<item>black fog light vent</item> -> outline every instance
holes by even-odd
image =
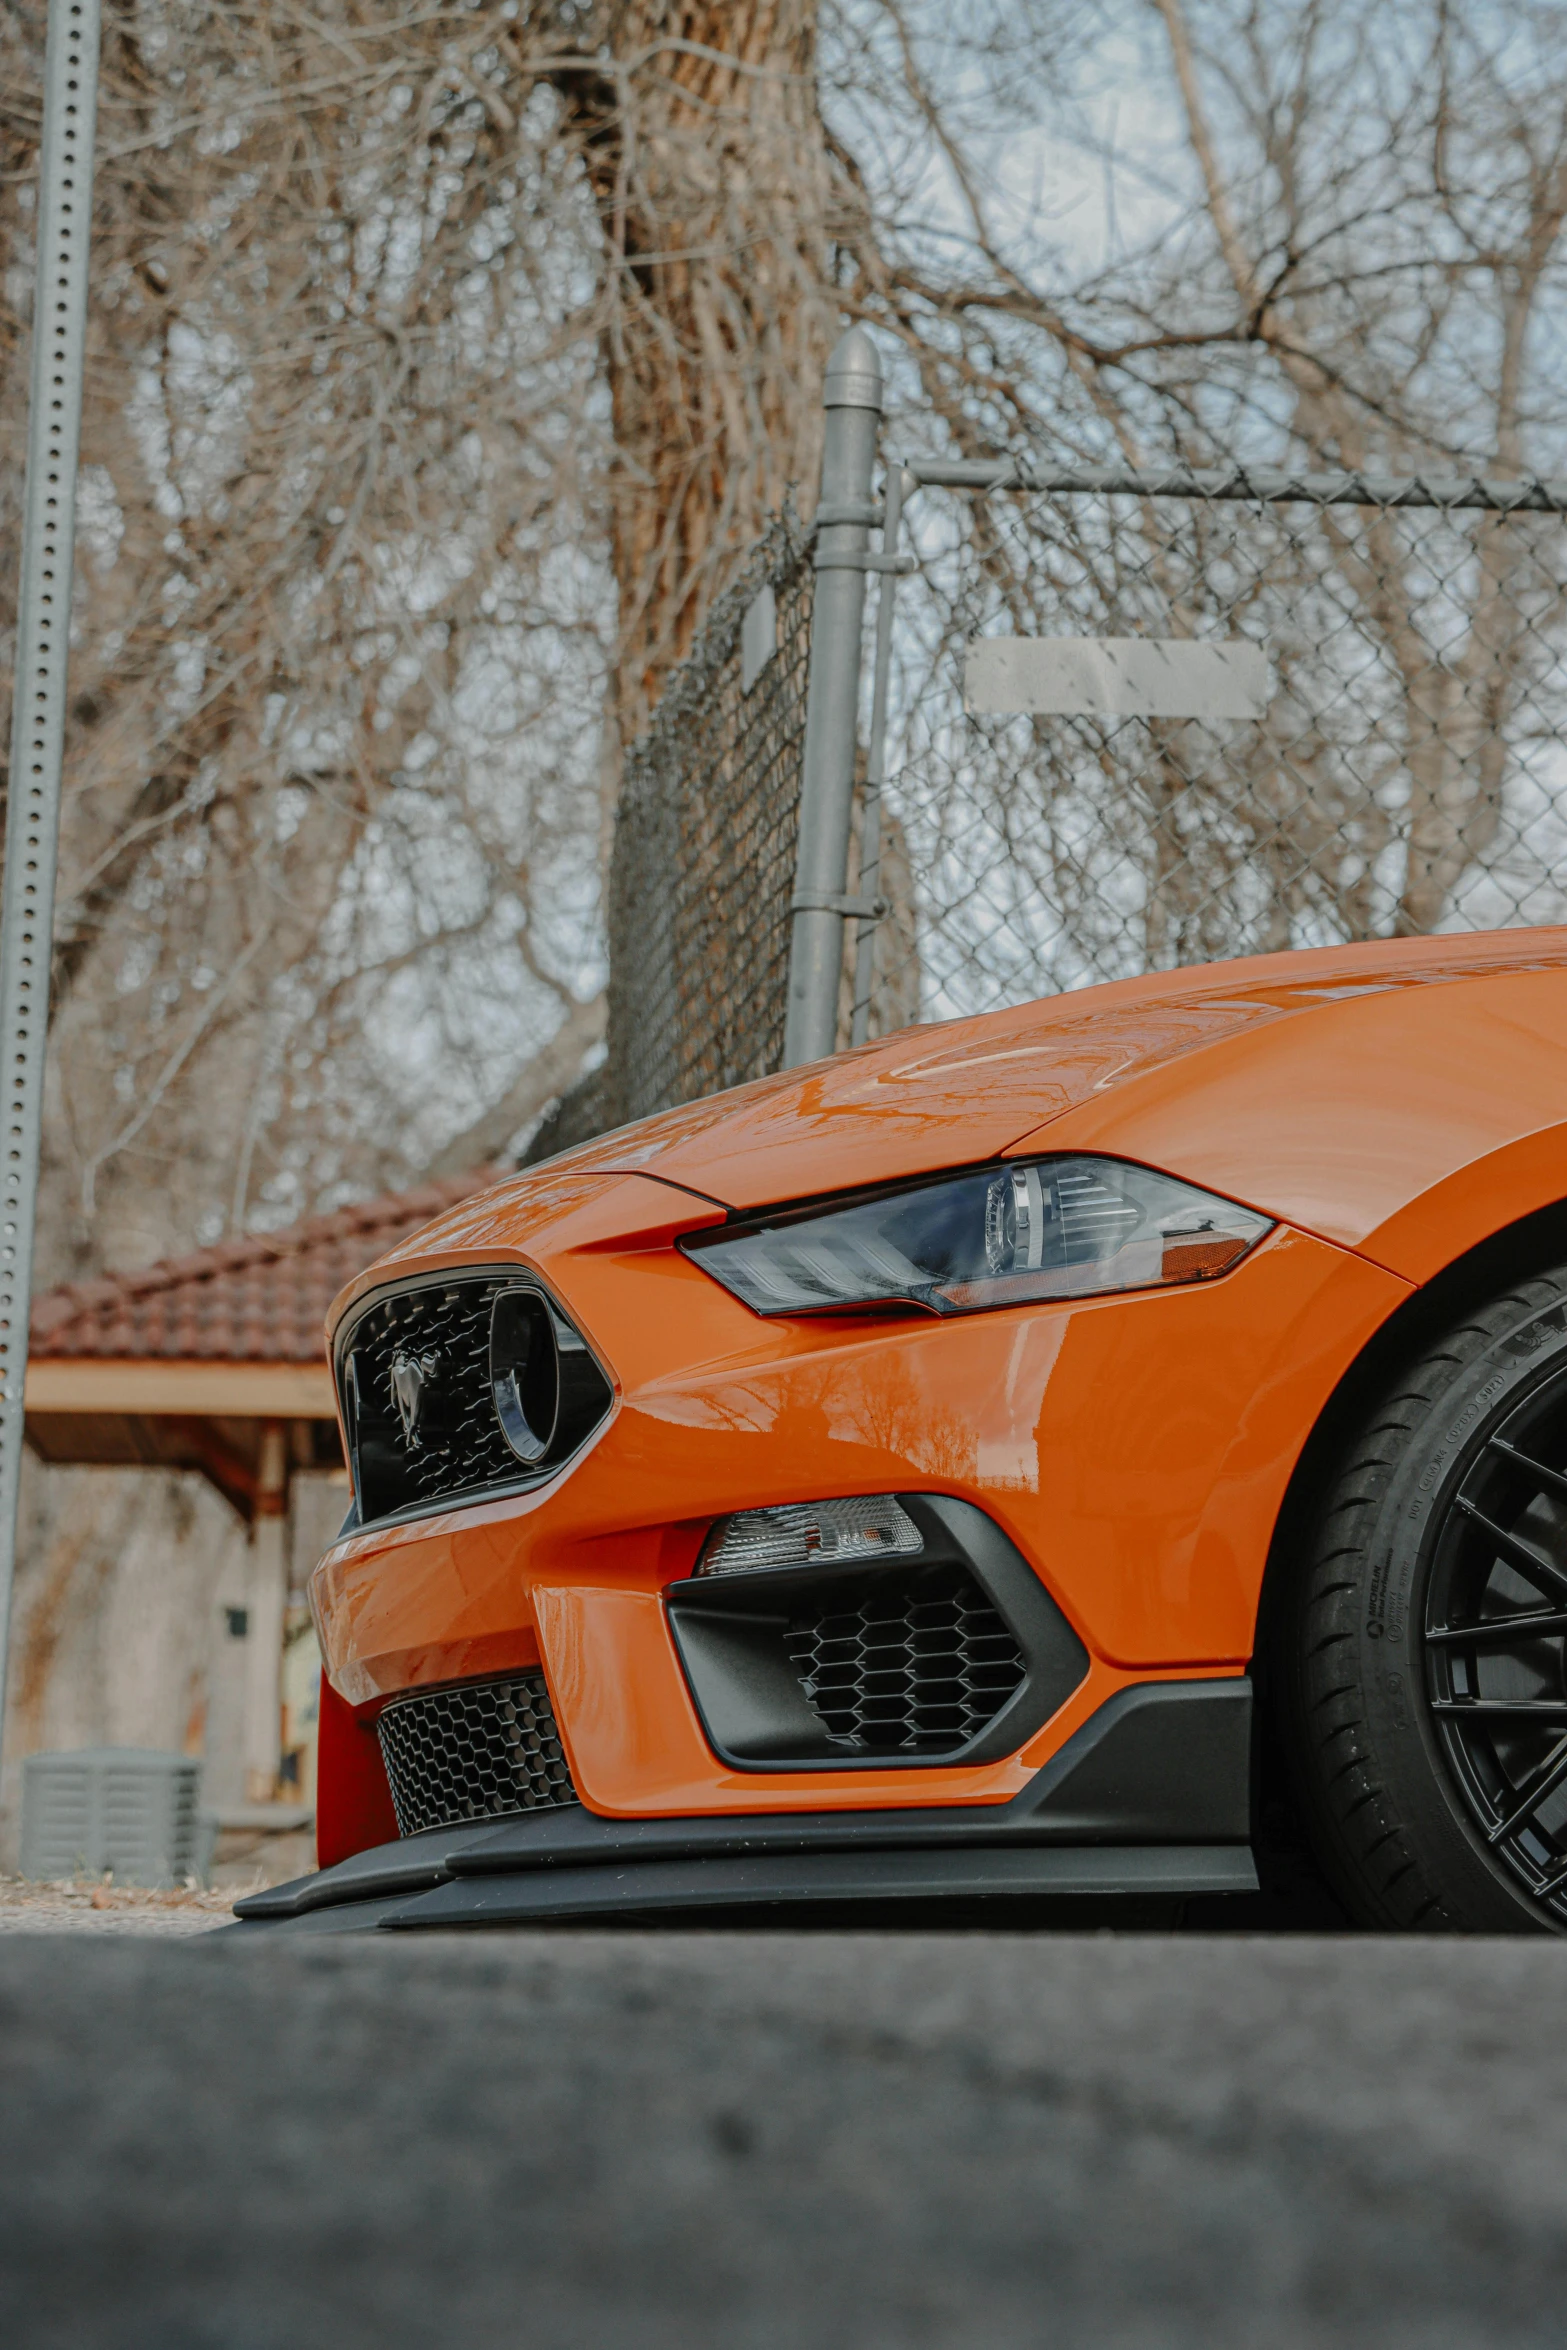
[[[974,1504],[943,1496],[901,1494],[891,1498],[919,1541],[919,1556],[877,1564],[824,1562],[710,1571],[707,1551],[695,1576],[664,1593],[670,1628],[709,1743],[723,1760],[748,1771],[913,1767],[987,1762],[1016,1752],[1080,1684],[1088,1668],[1087,1651],[1031,1566],[1001,1528]]]
[[[382,1710],[377,1726],[400,1835],[575,1803],[578,1799],[562,1749],[543,1673],[531,1673],[500,1680],[463,1684],[393,1699]]]
[[[979,1735],[1021,1686],[1026,1668],[1019,1646],[999,1613],[964,1569],[950,1565],[907,1577],[877,1576],[856,1593],[795,1615],[785,1631],[785,1648],[830,1742],[847,1751],[880,1755],[950,1753]]]

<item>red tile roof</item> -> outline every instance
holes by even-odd
[[[171,1358],[258,1362],[321,1362],[325,1312],[336,1293],[384,1251],[443,1211],[499,1179],[505,1169],[487,1168],[301,1221],[283,1230],[222,1244],[154,1265],[138,1274],[63,1285],[33,1301],[30,1357]]]

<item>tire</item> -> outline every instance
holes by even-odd
[[[1567,1262],[1498,1287],[1410,1357],[1361,1411],[1308,1515],[1281,1612],[1280,1721],[1303,1826],[1323,1871],[1354,1921],[1386,1931],[1567,1932]]]

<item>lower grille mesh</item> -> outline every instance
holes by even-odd
[[[530,1673],[499,1681],[472,1683],[395,1699],[384,1708],[377,1724],[400,1834],[575,1803],[578,1799],[562,1750],[543,1674]]]
[[[934,1566],[909,1576],[883,1574],[845,1590],[844,1597],[796,1616],[785,1635],[787,1652],[833,1745],[863,1753],[940,1753],[959,1748],[988,1724],[1025,1679],[1025,1662],[1007,1625],[972,1577],[956,1566]]]

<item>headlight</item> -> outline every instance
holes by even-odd
[[[1158,1172],[1106,1158],[1062,1157],[973,1172],[837,1204],[752,1220],[683,1242],[693,1261],[759,1314],[786,1314],[906,1303],[944,1314],[1200,1281],[1227,1272],[1272,1228],[1268,1218]]]

